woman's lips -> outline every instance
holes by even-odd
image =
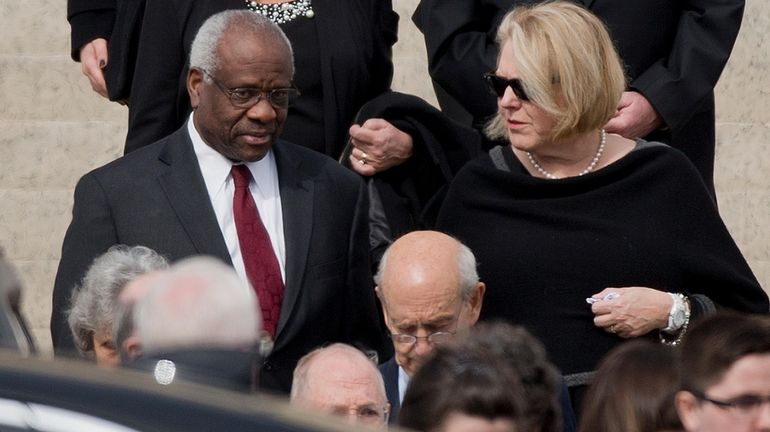
[[[513,129],[518,129],[522,128],[527,125],[526,123],[514,120],[506,120],[506,121],[508,128]]]

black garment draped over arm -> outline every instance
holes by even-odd
[[[643,286],[665,291],[705,295],[720,307],[756,312],[768,312],[768,300],[726,228],[696,171],[682,153],[663,145],[653,145],[635,151],[609,166],[585,176],[552,181],[533,177],[520,164],[509,147],[503,149],[512,172],[495,169],[488,154],[467,164],[453,181],[439,216],[437,228],[456,236],[473,250],[478,260],[480,277],[487,283],[482,319],[502,318],[526,326],[544,342],[552,358],[565,374],[592,371],[602,355],[623,340],[594,326],[592,313],[585,299],[607,287]],[[702,312],[696,308],[692,318],[696,320]]]
[[[645,96],[662,117],[666,129],[654,132],[651,137],[665,142],[683,151],[695,165],[713,195],[714,121],[713,90],[730,54],[741,24],[745,0],[688,0],[680,1],[658,0],[583,0],[575,2],[585,5],[605,22],[618,49],[630,80],[629,87]],[[495,41],[496,28],[506,12],[515,5],[540,2],[536,0],[422,0],[412,19],[425,36],[430,74],[435,83],[472,116],[475,126],[481,125],[487,117],[495,112],[495,99],[485,89],[480,75],[495,68],[497,52]]]

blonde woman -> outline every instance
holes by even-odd
[[[488,285],[482,319],[501,318],[524,325],[543,341],[550,355],[574,388],[586,384],[600,357],[627,338],[644,337],[676,343],[691,321],[719,307],[766,313],[768,300],[724,225],[697,171],[682,153],[663,144],[624,138],[601,129],[613,115],[625,86],[623,70],[604,24],[586,9],[569,2],[550,2],[511,10],[498,29],[499,56],[496,69],[484,77],[497,98],[498,112],[488,126],[489,135],[508,138],[509,146],[498,147],[464,167],[451,186],[439,216],[438,228],[458,237],[477,254],[481,279]]]

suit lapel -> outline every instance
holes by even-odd
[[[303,283],[313,227],[314,185],[313,180],[304,175],[301,167],[303,160],[300,155],[296,155],[292,148],[284,142],[279,142],[274,148],[279,181],[286,251],[286,276],[284,296],[276,333],[277,346],[283,340],[278,337],[283,333],[296,304]]]
[[[166,146],[159,156],[159,160],[169,168],[159,176],[158,180],[181,225],[194,245],[198,253],[218,257],[228,264],[232,264],[230,256],[223,238],[201,174],[197,159],[185,126],[167,138]]]

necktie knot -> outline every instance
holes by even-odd
[[[251,173],[248,167],[244,163],[239,165],[233,165],[231,169],[231,174],[236,188],[248,188],[252,177]]]

